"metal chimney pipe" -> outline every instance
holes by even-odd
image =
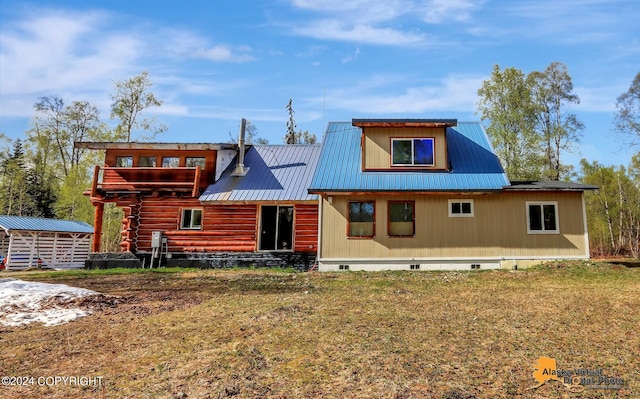
[[[244,160],[246,148],[245,141],[246,119],[242,117],[238,144],[238,160],[237,165],[235,169],[231,175],[234,176],[245,176],[249,169],[244,166]]]

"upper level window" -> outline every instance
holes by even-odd
[[[391,143],[392,161],[392,166],[434,166],[434,138],[405,138],[399,139],[393,138]]]
[[[557,208],[557,202],[526,202],[527,207],[528,233],[531,234],[555,234],[559,233],[559,228]]]
[[[202,209],[183,209],[181,213],[181,218],[180,229],[201,229],[202,225]]]
[[[162,167],[167,168],[169,168],[178,167],[180,162],[180,158],[178,157],[163,157],[162,162]]]
[[[474,217],[473,200],[449,200],[449,217]]]
[[[415,235],[415,228],[414,205],[414,201],[391,201],[388,203],[389,209],[389,236],[402,236],[406,237]]]
[[[138,166],[141,167],[155,167],[157,162],[157,157],[153,156],[140,156]]]
[[[200,169],[203,170],[205,169],[205,158],[203,157],[187,157],[186,160],[186,167],[193,167],[200,166]]]
[[[132,167],[133,165],[133,157],[131,156],[116,156],[115,162],[115,166],[118,167]]]
[[[348,230],[349,237],[374,237],[375,233],[375,202],[371,201],[361,202],[354,202],[348,202],[349,221]]]

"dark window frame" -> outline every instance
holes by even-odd
[[[389,237],[415,237],[415,201],[411,200],[394,200],[387,202],[387,216],[388,214],[387,223],[387,229]],[[412,234],[393,234],[391,229],[392,217],[391,207],[395,204],[411,204],[411,210]]]
[[[376,200],[363,200],[359,201],[347,201],[347,235],[349,238],[368,239],[375,238],[376,232]],[[363,204],[372,204],[372,222],[364,221],[352,221],[352,208],[351,204],[361,204],[360,207],[361,209]],[[372,235],[352,235],[351,223],[372,223]]]

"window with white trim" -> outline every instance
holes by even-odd
[[[391,150],[392,166],[434,166],[434,138],[391,138]]]
[[[559,234],[558,207],[557,202],[553,201],[544,202],[540,201],[532,202],[526,202],[527,220],[527,230],[529,234]]]
[[[202,229],[202,209],[182,209],[181,216],[180,229]]]
[[[451,198],[448,202],[449,206],[449,217],[474,217],[474,204],[472,199],[458,199],[452,200]]]

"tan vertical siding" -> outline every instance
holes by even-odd
[[[399,259],[422,258],[450,258],[505,257],[584,257],[587,253],[585,242],[581,193],[573,192],[539,193],[514,193],[493,194],[449,194],[376,196],[376,239],[355,239],[347,237],[347,201],[352,200],[370,200],[375,197],[361,197],[333,196],[332,205],[325,201],[323,211],[323,227],[322,258],[395,258]],[[560,230],[560,234],[527,234],[526,201],[557,201]],[[387,200],[415,200],[416,237],[389,237],[387,229]],[[448,217],[448,200],[453,198],[474,200],[474,217]]]
[[[391,138],[416,137],[434,137],[434,143],[435,169],[447,169],[445,128],[435,128],[417,127],[413,128],[401,127],[365,127],[364,152],[365,155],[364,164],[365,169],[389,169],[391,166]]]

